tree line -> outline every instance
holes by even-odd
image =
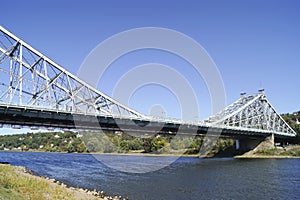
[[[291,114],[290,113],[284,114],[283,113],[282,117],[290,126],[297,134],[297,137],[300,137],[300,111],[296,112],[295,112]]]
[[[95,152],[106,153],[126,153],[130,152],[149,153],[177,153],[194,154],[198,153],[201,145],[203,141],[203,137],[173,136],[167,136],[157,135],[145,137],[137,137],[136,135],[108,133],[92,132],[83,132],[79,133],[75,132],[44,132],[40,133],[31,133],[0,136],[0,150],[38,151],[55,152],[67,152],[72,153],[76,152],[81,153]],[[214,149],[216,152],[225,150],[227,148],[234,146],[234,140],[230,139],[220,139]]]
[[[85,152],[86,150],[85,146],[82,140],[77,137],[77,133],[73,132],[42,132],[38,133],[30,133],[22,134],[6,135],[0,136],[0,150],[19,150],[24,151],[35,150],[39,151],[60,152]]]

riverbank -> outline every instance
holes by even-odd
[[[242,159],[252,159],[250,158],[257,159],[255,158],[260,159],[288,159],[286,158],[293,159],[300,159],[300,156],[286,156],[270,155],[259,155],[254,154],[250,155],[242,155],[236,156],[233,158]]]
[[[161,154],[153,153],[132,152],[128,153],[119,153],[115,152],[111,153],[96,152],[88,153],[76,153],[60,152],[56,152],[36,151],[24,151],[27,152],[45,153],[72,154],[80,154],[89,155],[87,154],[94,155],[98,155],[119,156],[131,156],[152,157],[186,157],[199,158],[200,156],[199,153],[195,154],[174,153],[159,153]],[[286,155],[281,155],[277,153],[269,153],[274,151],[272,148],[271,150],[267,150],[268,153],[264,152],[255,152],[251,151],[246,153],[242,155],[235,155],[237,156],[231,155],[232,156],[224,155],[226,156],[219,155],[204,157],[200,157],[202,158],[220,158],[224,157],[243,158],[300,158],[300,156],[291,155],[287,155],[286,150],[280,151],[281,152]],[[1,152],[23,152],[21,151],[0,151]]]
[[[199,157],[199,153],[195,154],[184,154],[184,152],[178,153],[144,153],[140,151],[124,153],[112,152],[113,153],[95,152],[88,153],[86,152],[81,153],[75,152],[71,153],[67,152],[62,152],[64,151],[58,152],[52,152],[37,150],[20,151],[18,150],[0,150],[0,152],[27,152],[46,153],[56,153],[75,154],[81,154],[102,155],[106,155],[125,156],[138,156],[157,157]]]
[[[29,170],[24,167],[17,166],[13,166],[8,164],[0,164],[0,197],[4,199],[13,199],[17,200],[34,199],[44,200],[42,199],[65,200],[79,200],[83,199],[90,200],[106,200],[111,199],[118,200],[123,199],[120,197],[111,197],[105,196],[104,192],[90,191],[77,188],[68,187],[64,184],[59,182],[54,179],[45,178],[36,176]]]
[[[294,146],[288,146],[284,148],[280,147],[273,148],[271,149],[257,150],[253,150],[248,152],[244,154],[239,156],[235,156],[235,158],[300,158],[300,145],[296,145]]]
[[[124,156],[138,156],[155,157],[199,157],[199,154],[193,154],[175,153],[145,153],[139,152],[121,153],[114,152],[112,153],[94,152],[93,153],[89,153],[89,154],[102,155],[107,155]]]
[[[300,158],[300,145],[295,145],[293,146],[288,146],[284,148],[280,147],[272,148],[273,149],[255,150],[249,151],[242,155],[234,155],[234,152],[224,153],[216,152],[210,155],[210,154],[206,157],[204,158],[226,157],[243,158]],[[200,156],[199,153],[193,154],[189,154],[183,153],[186,151],[175,151],[167,153],[146,153],[142,151],[132,151],[119,153],[117,152],[106,153],[102,152],[93,152],[89,153],[85,152],[79,153],[75,152],[71,153],[67,152],[50,152],[38,150],[28,150],[27,152],[50,153],[54,153],[77,154],[85,154],[98,155],[121,156],[130,156],[153,157],[192,157],[196,158]],[[5,150],[7,151],[0,151],[1,152],[25,152],[23,151],[15,151],[9,150],[11,151]]]

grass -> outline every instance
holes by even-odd
[[[16,200],[31,199],[36,199],[43,200],[49,199],[58,200],[62,199],[67,200],[71,200],[76,199],[72,193],[67,191],[65,188],[60,187],[51,185],[50,183],[43,179],[32,176],[31,175],[22,173],[22,168],[9,165],[0,165],[0,199],[12,199]]]
[[[271,149],[260,150],[255,153],[255,154],[259,155],[276,156],[290,156],[299,157],[300,155],[300,146],[295,146],[293,147],[289,147],[285,149],[281,149],[277,148]]]
[[[14,200],[21,200],[25,199],[20,195],[22,194],[19,194],[12,190],[8,189],[2,188],[2,186],[0,186],[0,199],[3,200],[1,199]]]

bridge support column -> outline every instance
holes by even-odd
[[[247,151],[251,151],[251,150],[255,151],[267,149],[274,148],[275,146],[274,138],[274,134],[273,134],[269,136],[264,138],[260,138],[252,139],[254,138],[248,139],[241,139],[236,141],[236,149],[242,151],[246,152]],[[240,148],[237,148],[238,147]]]
[[[238,150],[240,149],[240,144],[239,140],[235,140],[235,149]]]
[[[254,150],[254,151],[267,149],[274,148],[275,146],[274,138],[274,134],[271,135],[267,137],[261,142],[258,144]]]

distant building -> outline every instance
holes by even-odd
[[[300,124],[299,120],[298,119],[297,117],[296,120],[291,120],[293,124],[298,124],[296,125]]]

